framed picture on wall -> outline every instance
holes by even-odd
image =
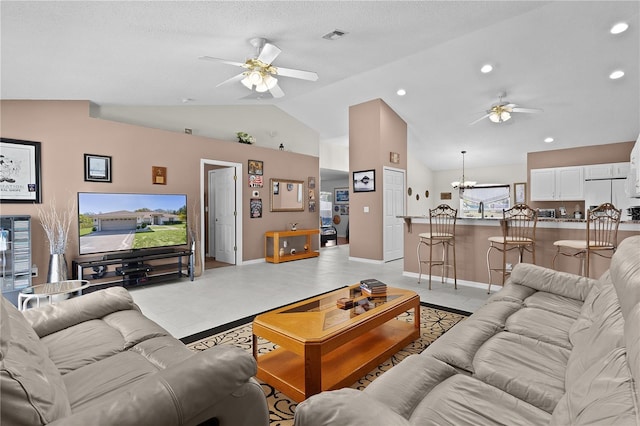
[[[345,204],[349,203],[349,188],[335,188],[334,191],[334,204]]]
[[[0,203],[41,203],[41,142],[36,142],[3,138],[0,138]]]
[[[526,183],[514,183],[514,200],[515,204],[524,204],[526,201]]]
[[[250,200],[250,217],[253,218],[260,218],[262,217],[262,213],[263,207],[261,198],[253,198],[251,199]]]
[[[111,156],[106,156],[90,154],[84,154],[84,166],[85,174],[84,181],[101,182],[105,182],[109,183],[112,181],[111,170]]]
[[[353,184],[354,192],[370,192],[375,191],[375,170],[367,170],[361,171],[353,172]]]
[[[248,160],[248,174],[253,175],[263,175],[263,161],[255,160]]]

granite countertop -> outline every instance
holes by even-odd
[[[576,219],[571,217],[561,218],[552,218],[545,217],[541,218],[538,218],[538,222],[561,223],[585,223],[587,219]],[[503,218],[499,217],[487,217],[483,218],[469,217],[458,217],[458,219],[465,220],[485,220],[489,221],[500,220]],[[424,219],[428,220],[429,217],[426,215],[418,216],[397,216],[398,218],[409,219]],[[619,223],[634,224],[640,224],[640,220],[623,220]]]

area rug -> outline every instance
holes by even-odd
[[[434,341],[457,323],[465,319],[470,313],[453,309],[421,303],[421,337],[404,348],[355,383],[350,387],[362,390],[371,382],[398,363],[407,356],[421,352]],[[214,346],[226,344],[238,346],[250,353],[252,352],[252,334],[251,321],[247,320],[248,322],[191,343],[187,345],[191,350],[202,351]],[[266,383],[260,382],[267,398],[270,414],[270,426],[291,426],[297,404],[285,395]],[[275,349],[275,345],[259,337],[259,354]],[[413,312],[406,312],[397,318],[409,322],[413,322]]]

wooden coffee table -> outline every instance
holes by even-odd
[[[258,365],[257,377],[299,402],[322,391],[349,386],[399,350],[420,336],[420,319],[419,296],[412,291],[388,287],[385,294],[378,296],[368,296],[362,293],[358,284],[289,305],[257,316],[253,323],[253,353]],[[275,350],[258,355],[258,336],[278,345]],[[348,309],[337,308],[336,301],[344,296],[354,299],[356,307]],[[413,309],[414,319],[413,323],[395,319],[400,314]]]

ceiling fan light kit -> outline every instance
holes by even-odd
[[[257,49],[256,57],[248,59],[243,63],[206,56],[201,56],[200,59],[224,63],[229,65],[238,66],[247,70],[217,85],[216,87],[229,83],[240,81],[243,86],[250,90],[262,93],[269,91],[274,98],[279,98],[285,95],[278,85],[278,80],[275,75],[301,79],[311,81],[317,81],[318,75],[314,72],[285,68],[279,68],[272,65],[277,56],[281,53],[281,49],[270,43],[265,38],[254,38],[249,41]]]
[[[520,107],[516,104],[508,102],[503,102],[503,98],[506,97],[506,92],[502,92],[498,94],[499,100],[497,104],[492,105],[490,109],[486,111],[486,114],[469,124],[471,125],[475,124],[487,118],[492,122],[498,124],[503,123],[511,119],[513,113],[539,113],[544,111],[536,108],[526,108]]]

